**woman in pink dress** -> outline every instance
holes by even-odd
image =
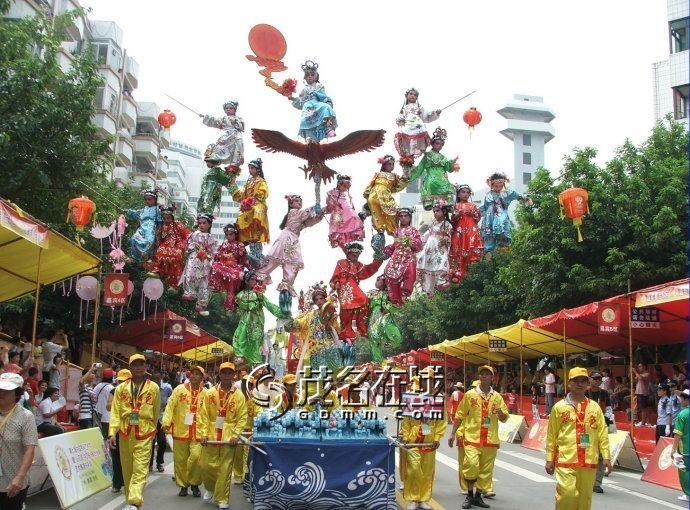
[[[479,261],[482,256],[484,248],[478,226],[481,216],[479,209],[470,199],[472,192],[470,186],[463,184],[456,187],[456,203],[453,208],[450,220],[453,228],[449,258],[451,282],[457,284],[464,280],[469,264]]]
[[[242,281],[245,269],[249,267],[249,263],[246,249],[243,243],[237,240],[238,234],[238,226],[235,224],[229,224],[224,227],[225,239],[219,248],[212,264],[209,284],[212,289],[217,292],[226,292],[226,297],[224,304],[224,309],[234,311],[237,306],[235,297],[240,288]]]
[[[361,241],[365,238],[363,223],[356,211],[349,191],[351,184],[351,179],[348,175],[337,174],[337,186],[327,193],[326,200],[325,214],[330,214],[329,241],[332,247],[343,247],[347,243],[357,241]]]

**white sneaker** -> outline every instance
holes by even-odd
[[[219,510],[229,510],[229,504],[223,503],[222,503],[218,505]]]
[[[481,495],[485,498],[492,498],[496,496],[496,493],[493,491],[488,491],[484,493]]]
[[[399,490],[401,490],[401,492],[404,488],[404,483],[400,483],[399,486]]]
[[[418,506],[416,502],[412,502],[406,507],[407,509],[408,510],[415,510],[419,507]]]
[[[684,494],[680,496],[679,495],[677,499],[681,501],[690,501],[690,497],[687,495]]]
[[[420,502],[418,505],[418,509],[425,510],[432,510],[432,507],[426,502]]]
[[[210,502],[213,498],[213,493],[209,492],[210,491],[205,491],[203,497],[203,501],[206,502]]]

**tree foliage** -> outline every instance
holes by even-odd
[[[100,172],[104,156],[108,148],[108,140],[99,138],[96,127],[90,121],[95,112],[94,101],[102,80],[90,51],[73,53],[69,70],[63,70],[60,66],[61,41],[69,39],[65,36],[66,27],[84,12],[77,10],[52,18],[44,14],[17,20],[0,19],[0,109],[0,164],[4,175],[2,195],[51,225],[61,224],[64,220],[67,201],[83,192],[82,182],[95,182],[102,178]]]

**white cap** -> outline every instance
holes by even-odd
[[[24,380],[21,375],[13,373],[6,373],[8,372],[0,374],[0,390],[13,390],[22,387],[24,384]]]

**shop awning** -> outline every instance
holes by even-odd
[[[98,335],[101,340],[138,347],[143,350],[151,350],[168,354],[179,355],[194,348],[198,349],[210,344],[216,343],[220,339],[198,327],[195,323],[168,310],[143,319],[130,321],[111,329],[100,331]],[[169,320],[184,320],[186,325],[183,335],[184,339],[180,341],[175,341],[164,338],[164,328]]]
[[[234,351],[231,345],[221,340],[199,347],[193,347],[185,351],[180,354],[181,357],[190,360],[195,360],[199,362],[206,362],[222,358],[231,358]]]
[[[600,350],[607,350],[628,347],[631,339],[634,346],[652,346],[688,342],[688,322],[690,318],[689,291],[688,278],[682,280],[674,281],[570,309],[565,309],[550,315],[526,321],[526,327],[543,329],[561,337],[564,336]],[[620,314],[614,322],[612,318],[616,313]],[[612,327],[607,326],[607,321],[615,325]],[[631,322],[630,308],[633,313]]]
[[[100,263],[100,259],[23,211],[12,203],[0,198],[0,302],[8,301],[36,291],[37,285],[50,285],[80,274],[90,273],[96,270]]]
[[[591,352],[598,350],[581,342],[569,338],[564,342],[561,336],[548,331],[534,327],[526,328],[526,321],[520,320],[514,324],[451,340],[428,346],[431,351],[439,351],[469,363],[478,365],[517,361],[521,359],[521,350],[523,360],[539,358],[546,356],[561,356],[574,353]]]

